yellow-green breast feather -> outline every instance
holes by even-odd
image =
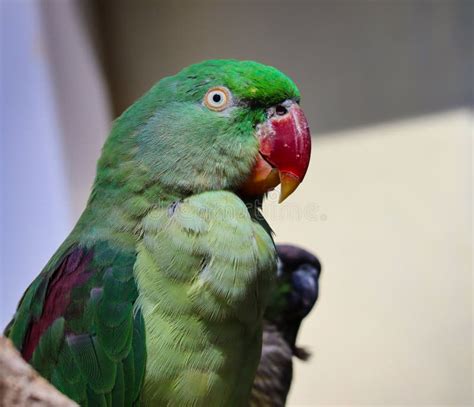
[[[252,219],[243,201],[231,192],[217,191],[195,195],[165,209],[154,209],[143,220],[143,237],[138,247],[138,253],[134,271],[140,293],[136,306],[140,308],[146,321],[147,357],[146,376],[141,400],[150,405],[243,405],[248,398],[260,352],[262,314],[275,266],[275,251],[272,239],[262,227]]]

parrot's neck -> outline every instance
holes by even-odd
[[[98,175],[86,208],[78,222],[73,233],[84,245],[89,246],[100,240],[107,240],[116,245],[123,248],[134,248],[138,241],[141,233],[141,223],[144,216],[154,208],[165,208],[180,200],[179,196],[167,192],[158,184],[149,185],[139,182],[135,184],[131,182],[124,184],[118,183],[113,180],[104,180]]]
[[[123,175],[124,169],[107,168],[99,170],[87,205],[73,232],[74,237],[79,237],[80,242],[87,246],[93,245],[98,240],[108,240],[122,248],[131,249],[136,245],[142,233],[141,226],[142,219],[153,209],[171,208],[176,202],[180,202],[189,196],[165,188],[158,182],[151,183],[147,178],[146,171],[139,168],[133,168],[133,175],[124,180]],[[272,231],[260,211],[263,198],[249,200],[241,197],[247,208],[252,219],[258,223],[271,235]]]

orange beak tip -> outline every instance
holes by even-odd
[[[278,203],[280,204],[285,200],[296,190],[299,185],[301,181],[295,176],[289,173],[280,173],[280,180],[281,186],[279,199]]]

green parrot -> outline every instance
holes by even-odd
[[[277,69],[250,61],[212,60],[189,66],[174,76],[163,78],[115,121],[98,163],[96,178],[86,207],[73,230],[23,296],[12,320],[5,331],[26,360],[58,389],[81,405],[120,406],[142,405],[165,406],[247,406],[261,350],[263,314],[276,267],[276,253],[270,229],[259,211],[265,193],[281,183],[280,202],[294,191],[305,175],[310,159],[310,135],[307,122],[299,104],[299,91],[292,81]]]

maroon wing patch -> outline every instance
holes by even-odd
[[[43,306],[41,315],[36,319],[31,322],[22,349],[22,354],[25,360],[29,361],[42,335],[57,318],[63,316],[71,300],[71,289],[86,282],[93,272],[87,268],[93,257],[93,250],[87,250],[80,248],[75,248],[65,257],[51,277],[46,290],[45,302]]]

